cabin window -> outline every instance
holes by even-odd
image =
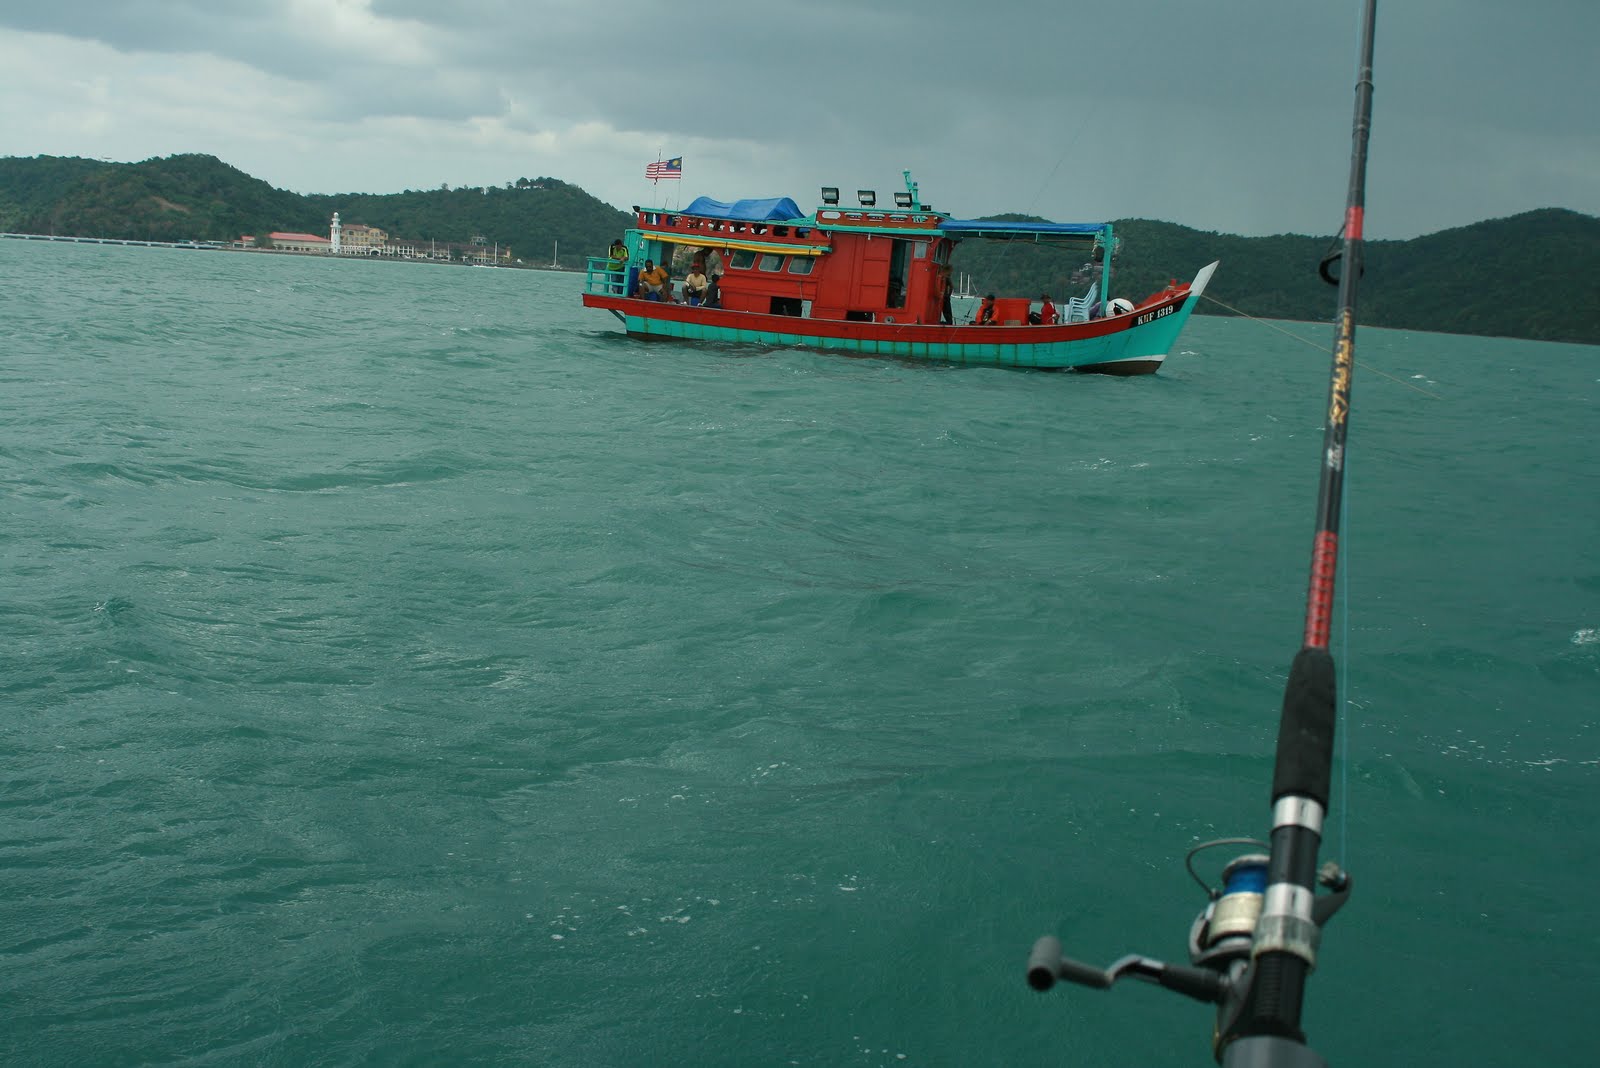
[[[809,256],[792,256],[789,261],[788,272],[799,275],[807,275],[813,272],[814,258]]]
[[[734,269],[749,269],[755,263],[756,253],[746,249],[735,249],[730,262],[730,267]]]
[[[918,260],[926,258],[928,245],[926,241],[916,241],[913,246],[913,257]]]
[[[776,272],[781,270],[784,261],[784,257],[780,255],[769,253],[761,254],[758,270],[765,272]]]

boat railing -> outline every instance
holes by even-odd
[[[589,256],[586,261],[585,280],[585,292],[600,294],[622,295],[628,290],[627,277],[637,269],[626,266],[622,271],[612,271],[609,266],[609,258],[602,256]]]

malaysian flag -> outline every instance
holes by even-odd
[[[676,157],[665,161],[660,161],[647,165],[646,172],[646,178],[655,181],[666,179],[682,179],[682,157]]]

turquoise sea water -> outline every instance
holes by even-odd
[[[1263,834],[1282,677],[1301,635],[1331,331],[1324,325],[1194,319],[1160,376],[1124,379],[933,367],[811,353],[638,344],[579,303],[573,275],[0,241],[0,880],[0,1062],[9,1065],[1208,1065],[1211,1010],[1143,985],[1034,994],[1022,979],[1027,950],[1045,932],[1100,965],[1128,951],[1179,961],[1202,895],[1183,872],[1183,851],[1204,837]],[[1358,349],[1337,647],[1349,698],[1326,850],[1355,874],[1355,898],[1328,929],[1305,1020],[1316,1048],[1337,1064],[1587,1064],[1597,1047],[1587,1012],[1600,977],[1596,788],[1600,786],[1599,349],[1363,329]]]

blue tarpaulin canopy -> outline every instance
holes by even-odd
[[[729,203],[717,201],[707,197],[698,197],[681,214],[735,221],[754,222],[788,221],[803,218],[803,214],[791,198],[745,199]]]

